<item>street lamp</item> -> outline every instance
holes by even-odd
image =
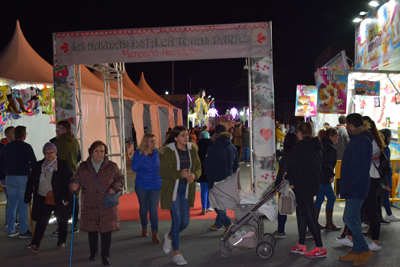
[[[165,95],[169,95],[169,92],[167,91],[165,91]]]

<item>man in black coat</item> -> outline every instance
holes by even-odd
[[[209,147],[207,151],[207,155],[204,164],[205,173],[207,178],[209,189],[211,189],[215,183],[223,180],[230,176],[237,171],[239,164],[237,151],[235,147],[231,142],[232,135],[228,133],[227,134],[225,125],[220,124],[216,126],[216,135],[214,144]],[[226,214],[226,210],[219,210],[215,208],[217,215],[216,219],[215,224],[211,225],[211,229],[218,230],[222,230],[222,226],[225,226],[225,231],[224,233],[228,232],[232,224],[230,218]]]

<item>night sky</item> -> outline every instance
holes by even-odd
[[[350,47],[354,47],[354,25],[352,21],[359,12],[371,9],[368,5],[369,0],[339,0],[331,1],[309,0],[304,1],[282,0],[188,1],[89,1],[85,0],[75,1],[2,1],[0,21],[0,52],[7,45],[13,34],[16,20],[20,21],[21,28],[27,40],[36,52],[52,65],[52,32],[91,30],[164,27],[272,21],[272,30],[275,97],[277,104],[287,101],[294,103],[296,84],[314,84],[313,72],[315,71],[314,60],[331,44],[346,44]],[[220,113],[227,108],[244,106],[248,100],[247,85],[247,72],[243,70],[245,59],[228,59],[224,60],[178,61],[174,62],[175,94],[185,94],[189,92],[191,78],[191,93],[197,93],[199,88],[204,88],[216,99],[216,106]],[[166,91],[172,92],[172,62],[158,62],[156,63],[126,63],[127,72],[134,83],[138,83],[142,70],[148,83],[156,93],[162,94]],[[346,53],[353,54],[353,50]]]

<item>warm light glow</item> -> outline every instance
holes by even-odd
[[[358,22],[362,21],[362,19],[360,18],[357,18],[353,19],[353,22],[357,23]]]
[[[230,109],[230,114],[234,120],[238,115],[238,111],[237,108],[234,107]]]
[[[215,117],[219,116],[218,113],[217,109],[213,108],[210,108],[208,111],[208,115],[211,117]]]
[[[371,1],[369,4],[370,6],[375,7],[379,5],[380,4],[376,1]]]

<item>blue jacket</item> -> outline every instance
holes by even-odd
[[[370,184],[370,170],[372,158],[372,142],[373,138],[371,133],[362,126],[355,129],[356,133],[350,136],[350,141],[346,147],[343,155],[341,168],[340,191],[341,198],[348,199],[365,199],[368,195]]]
[[[208,185],[210,189],[212,188],[214,183],[223,180],[238,170],[239,164],[237,151],[235,147],[231,142],[231,134],[224,132],[219,135],[215,140],[214,144],[208,147],[206,158],[204,162],[204,169],[206,174]]]
[[[154,148],[152,157],[141,154],[138,149],[134,154],[131,165],[132,170],[136,173],[135,185],[144,190],[155,191],[159,191],[161,187],[162,181],[159,175],[159,170],[160,164],[159,153]]]

